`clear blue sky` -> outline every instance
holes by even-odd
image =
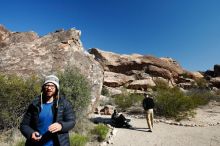
[[[213,69],[214,64],[220,64],[220,0],[0,0],[0,23],[10,30],[22,32],[27,31],[34,31],[41,36],[61,28],[66,30],[74,27],[82,31],[81,40],[86,50],[93,47],[121,54],[129,54],[136,53],[146,55],[152,55],[158,57],[170,57],[178,61],[185,70],[196,71],[204,71],[208,69]]]

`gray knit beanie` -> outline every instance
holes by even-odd
[[[55,84],[58,90],[59,90],[59,80],[57,76],[53,75],[48,75],[50,76],[46,76],[45,81],[43,85],[44,85],[50,82],[51,83]]]

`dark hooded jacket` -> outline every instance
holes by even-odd
[[[155,101],[151,98],[153,97],[147,97],[149,98],[145,97],[143,100],[142,104],[144,109],[144,110],[153,109],[155,105],[154,102]]]
[[[37,131],[37,125],[39,118],[39,114],[41,110],[41,106],[40,97],[39,95],[29,106],[26,112],[20,125],[20,129],[21,133],[25,136],[27,140],[25,145],[28,146],[40,146],[43,144],[39,143],[42,141],[48,138],[52,138],[53,141],[55,146],[70,146],[69,137],[68,131],[74,127],[75,125],[75,115],[72,107],[70,103],[64,98],[60,98],[57,103],[57,100],[54,100],[52,108],[53,116],[54,116],[53,121],[59,123],[63,126],[62,127],[61,131],[54,133],[53,134],[49,132],[43,136],[42,135],[41,141],[39,142],[35,142],[31,140],[32,133],[36,131]]]

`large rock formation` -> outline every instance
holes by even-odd
[[[215,66],[214,64],[213,70],[208,70],[204,72],[204,75],[206,79],[210,81],[211,86],[214,87],[220,88],[220,64],[216,64]]]
[[[214,74],[216,77],[220,77],[220,64],[216,64],[215,66],[214,64]]]
[[[59,71],[63,71],[67,67],[74,67],[78,68],[81,73],[86,77],[87,77],[92,86],[92,101],[95,101],[100,95],[103,82],[103,71],[101,66],[94,60],[93,56],[86,52],[83,48],[80,38],[81,32],[75,29],[71,29],[66,31],[62,30],[54,32],[40,38],[36,33],[32,32],[11,32],[6,29],[0,25],[0,72],[7,74],[11,74],[14,73],[21,76],[29,76],[33,74],[44,76]]]
[[[160,78],[162,78],[173,84],[178,81],[179,76],[186,73],[186,71],[175,61],[170,58],[158,58],[151,56],[145,56],[137,54],[129,55],[121,55],[110,52],[101,51],[101,50],[94,48],[89,50],[90,53],[94,55],[96,60],[101,64],[105,72],[104,86],[105,85],[109,87],[114,87],[123,86],[129,88],[127,89],[141,90],[145,90],[149,87],[155,86],[153,79]]]
[[[104,70],[104,85],[109,88],[111,92],[114,87],[117,91],[121,87],[137,91],[145,91],[150,88],[156,85],[155,82],[158,79],[167,82],[171,86],[178,86],[184,89],[201,88],[201,82],[205,83],[207,89],[211,89],[214,87],[220,88],[220,79],[219,81],[220,73],[220,65],[214,65],[214,70],[209,70],[205,72],[192,72],[185,70],[174,60],[170,58],[158,58],[151,56],[146,56],[137,54],[127,55],[122,55],[110,52],[103,51],[96,48],[89,49],[89,53],[94,55],[95,60],[96,60],[100,63]]]

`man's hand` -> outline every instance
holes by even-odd
[[[61,131],[62,127],[62,125],[61,124],[56,122],[56,123],[51,124],[48,128],[48,131],[52,132],[50,133],[54,133],[60,131]]]
[[[36,141],[39,141],[40,140],[42,136],[40,136],[39,132],[34,132],[33,131],[32,136],[31,138]],[[38,135],[39,135],[39,136],[38,137]]]

